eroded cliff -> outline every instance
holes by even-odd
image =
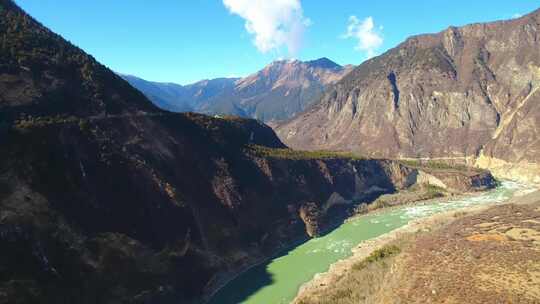
[[[363,155],[394,158],[441,158],[464,161],[493,170],[501,176],[536,182],[540,181],[540,154],[538,135],[540,120],[540,9],[518,19],[450,28],[439,33],[411,37],[395,48],[360,65],[328,91],[317,105],[305,113],[277,127],[277,133],[285,143],[295,148],[310,149],[334,149],[354,151]]]

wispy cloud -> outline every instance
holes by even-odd
[[[347,32],[341,38],[348,39],[357,39],[357,44],[355,48],[357,50],[365,53],[366,58],[370,58],[376,55],[376,51],[383,45],[382,27],[376,28],[372,16],[368,17],[363,20],[359,20],[357,16],[350,16],[349,19],[349,23],[347,28]]]
[[[264,53],[275,50],[278,51],[285,47],[290,56],[295,56],[301,48],[303,40],[303,36],[306,29],[312,22],[303,15],[303,10],[300,0],[223,0],[223,3],[230,12],[239,16],[245,19],[245,27],[247,31],[254,36],[254,43],[258,50]]]
[[[516,13],[512,15],[512,18],[516,19],[514,18],[519,18],[523,16],[524,15],[520,13]]]

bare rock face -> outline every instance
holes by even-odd
[[[458,28],[452,27],[440,33],[411,37],[394,49],[359,66],[326,92],[321,101],[313,108],[276,128],[278,134],[285,143],[295,148],[351,150],[369,156],[397,158],[401,157],[452,158],[475,160],[483,155],[486,164],[496,160],[511,164],[533,165],[540,163],[540,142],[537,137],[540,123],[540,9],[519,19],[482,24],[474,24]]]
[[[310,202],[312,203],[306,203],[301,206],[299,210],[299,215],[302,220],[305,224],[306,228],[306,232],[311,238],[320,234],[320,228],[319,226],[321,214],[319,207],[316,203]]]

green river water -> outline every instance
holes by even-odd
[[[438,213],[483,204],[493,204],[503,202],[515,196],[521,195],[534,191],[531,187],[514,182],[504,180],[498,188],[472,197],[457,199],[444,202],[431,202],[427,204],[400,207],[381,211],[375,214],[358,217],[346,222],[334,230],[322,237],[312,239],[283,253],[277,257],[250,269],[233,280],[211,298],[210,304],[234,304],[238,303],[257,304],[282,304],[290,303],[296,295],[299,288],[302,284],[311,280],[315,274],[327,271],[330,265],[341,259],[349,257],[352,253],[352,249],[362,242],[382,235],[405,225],[411,221]]]

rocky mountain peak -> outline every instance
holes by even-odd
[[[312,67],[318,68],[331,69],[339,69],[343,67],[340,65],[325,57],[323,57],[318,59],[310,61],[307,61],[306,64]]]
[[[283,60],[275,61],[268,65],[260,71],[249,76],[243,79],[238,82],[238,87],[243,88],[258,82],[262,82],[268,84],[274,84],[278,82],[291,85],[290,81],[304,82],[308,78],[311,80],[315,79],[323,84],[327,84],[336,81],[334,75],[343,71],[342,67],[327,58],[322,58],[316,60],[303,62],[299,60]]]

